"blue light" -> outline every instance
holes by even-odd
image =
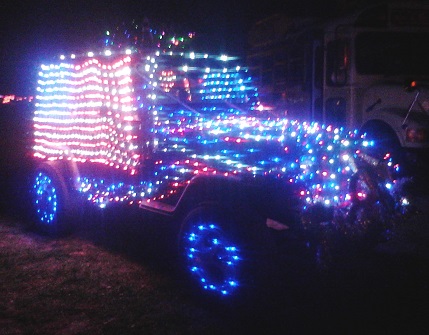
[[[227,295],[239,287],[238,280],[239,268],[241,260],[239,249],[229,243],[229,246],[223,246],[228,242],[223,231],[219,226],[213,223],[201,224],[195,225],[184,239],[188,257],[188,264],[190,273],[202,284],[202,288],[210,291],[217,292],[222,295]]]
[[[35,190],[35,202],[36,212],[38,216],[39,221],[48,225],[53,224],[57,217],[57,191],[51,178],[46,173],[40,172],[36,177],[33,187]]]

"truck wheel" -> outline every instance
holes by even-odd
[[[367,126],[362,133],[366,133],[366,139],[374,141],[375,145],[370,151],[370,154],[377,158],[383,158],[387,152],[389,153],[394,164],[399,164],[400,170],[394,173],[393,174],[395,178],[400,178],[408,174],[408,166],[407,161],[405,158],[404,150],[401,146],[399,141],[396,136],[392,130],[386,128],[386,126],[381,125],[377,125]]]
[[[240,289],[243,266],[242,265],[243,258],[240,246],[231,230],[232,227],[229,221],[214,208],[202,207],[198,207],[190,212],[184,220],[181,229],[179,237],[179,253],[186,276],[190,279],[192,284],[196,286],[199,291],[211,296],[217,297],[226,296],[235,296]]]
[[[34,219],[36,228],[39,231],[51,235],[59,235],[65,233],[67,230],[66,213],[68,212],[69,194],[64,179],[54,168],[47,164],[43,164],[36,169],[33,181],[33,187],[32,198]]]
[[[391,228],[394,222],[395,210],[395,201],[390,193],[382,186],[383,182],[377,178],[375,174],[362,169],[352,177],[349,186],[350,192],[353,196],[354,200],[348,216],[349,223],[353,226],[355,230],[367,233],[371,232],[370,236],[377,238],[387,233]],[[366,194],[366,198],[361,200],[358,199],[358,193]]]

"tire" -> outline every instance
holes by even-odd
[[[350,185],[350,193],[353,198],[353,202],[348,214],[348,222],[350,225],[352,234],[364,236],[370,239],[377,240],[383,236],[392,228],[395,212],[395,201],[392,195],[383,186],[383,181],[378,178],[374,172],[361,169],[351,178]],[[361,200],[357,194],[366,194],[366,197]]]
[[[374,142],[374,146],[369,150],[370,155],[382,160],[386,153],[389,153],[393,164],[398,165],[399,169],[392,172],[394,178],[396,179],[404,177],[409,176],[409,169],[410,167],[405,156],[404,148],[403,150],[398,139],[393,131],[387,128],[387,126],[380,124],[375,124],[368,127],[361,133],[366,133],[366,139]]]
[[[243,251],[240,243],[233,231],[232,222],[215,207],[208,207],[202,206],[196,208],[189,213],[183,221],[179,235],[179,254],[182,270],[192,286],[205,296],[217,298],[237,296],[242,289],[243,281],[244,264]]]
[[[70,195],[63,176],[51,165],[44,163],[39,166],[35,171],[32,188],[32,206],[35,228],[40,232],[49,235],[55,236],[62,235],[69,232],[70,225],[69,217],[73,209],[70,203]]]

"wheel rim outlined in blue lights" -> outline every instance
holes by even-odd
[[[49,225],[53,224],[57,218],[58,212],[58,197],[56,188],[54,182],[50,176],[44,172],[39,172],[36,177],[34,185],[35,197],[35,205],[36,213],[38,220],[42,223]]]
[[[194,224],[185,237],[185,248],[187,265],[192,276],[198,280],[202,288],[224,296],[229,295],[235,291],[239,285],[238,274],[239,276],[241,258],[239,248],[229,241],[221,227],[212,223]]]

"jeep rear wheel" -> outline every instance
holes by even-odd
[[[36,229],[41,232],[51,235],[59,235],[65,233],[68,227],[67,216],[68,212],[70,212],[70,205],[69,192],[63,177],[51,166],[47,164],[41,164],[36,170],[33,181],[32,197],[33,213]]]

